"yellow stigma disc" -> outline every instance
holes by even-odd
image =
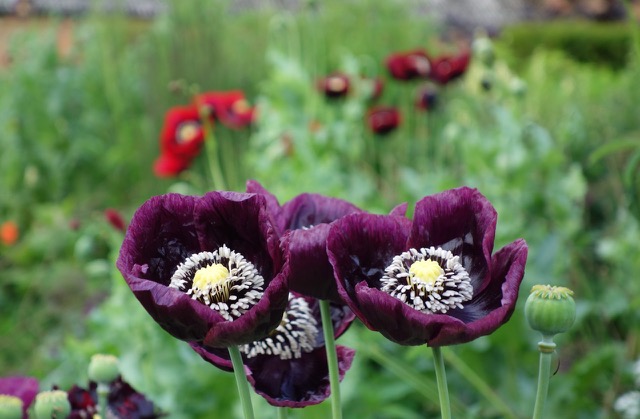
[[[193,280],[193,287],[201,290],[205,289],[209,285],[214,285],[223,281],[229,276],[229,272],[227,268],[221,264],[212,264],[198,270],[195,274]]]
[[[415,278],[427,284],[431,284],[435,283],[440,276],[444,274],[444,271],[437,262],[430,260],[424,260],[420,261],[417,261],[412,264],[409,270],[412,278]]]

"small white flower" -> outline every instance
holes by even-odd
[[[632,391],[626,393],[622,395],[615,401],[614,405],[614,409],[621,414],[622,418],[627,419],[636,419],[640,418],[640,391]]]

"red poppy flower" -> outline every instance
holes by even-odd
[[[10,246],[14,244],[19,238],[20,232],[19,234],[19,229],[16,223],[12,221],[6,221],[0,225],[0,242],[6,245]]]
[[[117,210],[109,208],[104,211],[104,215],[106,219],[115,229],[125,232],[126,230],[126,224],[121,214]]]
[[[194,100],[197,107],[205,107],[212,121],[217,120],[227,127],[235,129],[246,127],[254,122],[256,115],[256,111],[255,107],[251,107],[245,98],[244,93],[238,90],[219,92],[213,91],[200,94],[195,97]]]
[[[341,98],[347,95],[349,91],[350,87],[350,82],[349,78],[345,75],[340,73],[334,73],[317,81],[317,89],[324,93],[327,98]]]
[[[397,53],[390,55],[385,61],[386,67],[393,78],[400,80],[412,80],[418,78],[425,78],[429,75],[431,68],[430,60],[427,54],[424,50],[419,49],[407,52]]]
[[[461,76],[466,70],[470,61],[470,51],[465,51],[456,56],[441,56],[431,60],[431,69],[429,73],[429,78],[440,84],[445,84]]]
[[[204,132],[198,110],[195,106],[181,106],[171,108],[166,112],[164,123],[161,134],[160,143],[161,154],[167,154],[174,157],[190,159],[196,157],[201,151],[204,140]]]
[[[367,114],[367,120],[369,127],[374,133],[383,135],[391,132],[399,126],[401,122],[401,115],[397,108],[385,106],[379,106],[370,109]]]
[[[155,175],[162,178],[170,177],[174,177],[176,176],[188,168],[192,162],[192,158],[182,157],[174,155],[170,153],[163,153],[158,157],[154,163],[153,170]]]

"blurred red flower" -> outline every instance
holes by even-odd
[[[104,215],[106,219],[114,228],[123,232],[127,231],[126,230],[126,224],[121,214],[116,210],[111,208],[107,208],[104,212]]]
[[[317,81],[317,86],[318,90],[324,93],[327,98],[341,98],[347,95],[349,91],[350,87],[350,82],[349,77],[341,73],[333,73]]]
[[[19,238],[19,229],[16,223],[12,221],[5,221],[0,227],[0,241],[5,245],[10,246],[16,243]]]
[[[455,56],[449,56],[445,55],[431,59],[431,69],[429,75],[430,79],[440,84],[445,84],[461,76],[466,70],[470,61],[470,51],[465,51]]]
[[[425,50],[419,49],[411,51],[392,54],[386,58],[385,63],[388,70],[392,77],[399,80],[411,80],[419,78],[425,78],[430,74],[431,66],[430,60]]]
[[[196,157],[200,153],[204,140],[204,132],[198,111],[195,106],[181,106],[171,108],[166,112],[160,140],[160,145],[162,154],[168,154],[174,156],[188,159]]]
[[[367,114],[367,123],[372,131],[377,134],[388,134],[397,128],[401,122],[401,115],[397,108],[388,106],[378,106],[370,109]]]
[[[256,108],[250,106],[245,97],[243,92],[239,90],[233,90],[224,92],[212,91],[203,93],[195,96],[194,100],[195,104],[198,108],[203,107],[205,108],[212,121],[218,121],[229,128],[238,129],[246,127],[252,124],[256,117]]]

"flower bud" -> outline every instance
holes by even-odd
[[[67,418],[71,412],[71,408],[66,391],[54,390],[52,391],[48,391],[42,392],[37,395],[35,400],[34,411],[37,419],[49,419],[54,418],[58,419]]]
[[[534,285],[525,304],[525,316],[531,328],[542,333],[545,336],[550,336],[567,331],[571,327],[574,322],[576,313],[576,306],[572,296],[574,292],[567,288],[547,285]]]
[[[23,403],[21,399],[17,397],[8,395],[0,395],[0,419],[22,419],[23,413],[22,411],[23,407]]]
[[[88,375],[89,379],[98,383],[109,384],[115,380],[120,374],[118,363],[118,360],[115,356],[102,354],[96,354],[92,356],[88,369]]]
[[[472,46],[472,50],[474,54],[479,60],[480,62],[489,67],[492,66],[495,60],[495,52],[494,47],[492,41],[488,37],[484,36],[480,36],[473,41]]]

